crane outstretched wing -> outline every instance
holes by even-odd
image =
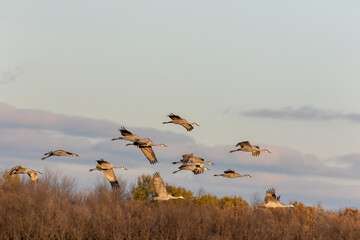
[[[199,162],[195,160],[199,159],[201,159],[196,157],[195,158],[194,153],[190,153],[188,154],[182,155],[183,159],[182,160],[183,163],[194,163]]]
[[[265,203],[269,203],[267,202],[272,201],[274,202],[278,200],[277,199],[275,192],[275,189],[273,188],[269,189],[266,191],[265,200],[264,198]]]
[[[36,182],[38,178],[38,173],[33,170],[31,171],[30,171],[27,173],[30,178],[32,182]]]
[[[260,155],[260,151],[252,151],[251,154],[252,152],[252,156],[259,156]]]
[[[25,168],[23,166],[19,165],[14,167],[10,170],[9,175],[10,175],[22,173],[25,173],[24,170],[25,172]]]
[[[107,170],[102,170],[105,176],[109,181],[110,183],[112,188],[115,189],[119,188],[120,186],[117,180],[117,178],[113,170],[114,169],[109,169]]]
[[[182,160],[183,162],[187,162],[190,157],[194,155],[194,153],[190,153],[182,155],[183,159]]]
[[[250,141],[242,141],[244,142],[240,142],[235,146],[237,147],[239,146],[244,147],[249,147],[252,145],[248,142]]]
[[[191,157],[189,162],[196,163],[204,163],[204,159],[199,157],[194,156],[192,157]]]
[[[67,154],[72,155],[78,155],[76,154],[71,152],[65,151],[63,151]]]
[[[121,134],[121,135],[126,136],[133,135],[132,132],[128,131],[125,127],[121,127],[119,130]]]
[[[169,117],[173,120],[178,120],[183,119],[181,117],[172,113],[171,113],[167,116]]]
[[[155,192],[157,195],[158,196],[164,196],[168,195],[168,193],[166,189],[163,181],[161,177],[159,172],[157,172],[153,174],[154,188]]]
[[[146,157],[152,165],[153,164],[154,164],[158,162],[156,158],[155,154],[151,146],[139,146],[141,150]]]
[[[195,165],[196,167],[194,171],[192,172],[196,175],[201,174],[204,172],[204,167],[200,165]]]
[[[182,123],[184,124],[180,124],[188,131],[189,131],[193,130],[194,127],[190,124],[188,123]]]
[[[110,162],[108,162],[101,158],[102,159],[96,160],[98,164],[101,164],[99,165],[103,164],[107,163],[106,164]]]
[[[132,141],[134,142],[138,140],[139,139],[140,139],[139,137],[126,129],[124,128],[126,127],[121,127],[119,130],[122,136],[127,137],[127,139]]]
[[[44,156],[48,155],[53,154],[53,151],[50,151],[46,153],[45,152]]]

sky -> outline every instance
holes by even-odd
[[[82,188],[90,187],[102,177],[101,173],[88,173],[88,169],[95,166],[95,160],[103,158],[117,165],[124,165],[129,171],[115,171],[131,185],[139,174],[160,171],[165,181],[171,184],[185,187],[195,192],[200,189],[219,196],[236,195],[250,201],[256,196],[263,197],[268,188],[275,187],[285,203],[296,200],[313,206],[320,201],[326,208],[360,207],[359,175],[360,111],[358,91],[360,87],[360,62],[359,1],[349,1],[345,4],[338,1],[225,1],[75,1],[16,1],[1,1],[0,22],[0,168],[4,170],[20,164],[33,169],[54,169],[75,177]],[[157,143],[165,143],[168,147],[154,149],[160,163],[151,166],[138,149],[124,146],[125,141],[111,142],[111,138],[119,136],[118,129],[122,126],[142,137],[148,137]],[[195,176],[190,172],[171,173],[178,168],[170,163],[180,159],[182,154],[193,153],[217,164],[201,176]],[[229,153],[238,142],[246,140],[270,150],[272,154],[262,153],[257,159],[244,152]],[[190,132],[177,125],[162,125],[170,111],[200,125]],[[44,161],[39,160],[46,151],[62,149],[78,153],[80,158],[49,158]],[[226,179],[212,177],[229,168],[244,174],[249,172],[254,178]]]

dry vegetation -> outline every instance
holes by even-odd
[[[169,191],[176,194],[187,194],[187,200],[181,200],[165,202],[152,202],[148,200],[151,192],[150,176],[141,176],[137,185],[133,186],[132,193],[126,192],[124,182],[121,189],[117,191],[111,191],[107,183],[101,183],[92,190],[82,191],[76,190],[74,181],[70,178],[47,174],[41,178],[38,185],[34,185],[18,176],[9,177],[5,171],[0,180],[0,239],[308,239],[360,239],[360,215],[358,209],[347,209],[337,212],[327,211],[319,207],[307,207],[300,203],[294,203],[295,208],[289,209],[264,209],[249,205],[239,197],[230,197],[218,199],[214,196],[206,195],[194,197],[192,193],[182,188],[168,186]],[[138,197],[143,190],[149,193]]]

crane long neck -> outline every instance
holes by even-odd
[[[152,143],[154,144],[150,144],[150,146],[164,146],[164,144],[158,144]]]
[[[173,196],[172,195],[172,199],[185,199],[181,196],[177,197]]]
[[[125,170],[128,170],[126,168],[121,166],[121,167],[118,166],[114,166],[113,168],[117,168]]]
[[[258,150],[261,151],[271,153],[268,149],[262,149]]]

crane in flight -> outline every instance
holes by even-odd
[[[251,175],[247,174],[243,175],[236,172],[230,169],[227,170],[223,172],[225,173],[219,174],[214,174],[214,176],[221,176],[229,178],[247,177],[252,177]]]
[[[123,137],[112,138],[111,141],[120,140],[127,140],[133,142],[135,142],[140,139],[138,136],[129,131],[124,127],[121,127],[119,130],[122,136]]]
[[[191,163],[197,164],[198,163],[203,163],[212,165],[216,165],[210,161],[205,161],[203,160],[205,159],[194,156],[194,153],[188,153],[190,154],[186,154],[182,155],[183,159],[177,162],[172,162],[172,164],[176,164],[180,163],[184,164]]]
[[[139,147],[140,149],[148,160],[149,160],[150,164],[154,164],[158,162],[154,151],[153,152],[152,146],[157,146],[168,147],[164,144],[156,144],[152,142],[149,138],[144,138],[146,139],[139,139],[132,143],[126,144],[126,146],[133,145]]]
[[[20,174],[28,174],[32,183],[38,183],[38,174],[43,174],[39,171],[34,170],[27,168],[26,168],[20,165],[14,167],[10,170],[9,175]]]
[[[271,188],[266,191],[265,198],[264,197],[265,204],[261,206],[267,208],[290,208],[295,206],[291,205],[293,204],[287,205],[280,203],[280,195],[278,196],[276,196],[275,192],[275,188]]]
[[[166,188],[162,179],[159,172],[157,172],[153,174],[153,178],[154,188],[156,195],[157,196],[152,199],[155,201],[163,200],[164,201],[172,199],[184,199],[184,197],[180,196],[177,197],[173,196],[167,192]]]
[[[45,157],[41,158],[41,160],[44,160],[49,157],[54,156],[68,156],[79,157],[79,155],[74,153],[62,150],[56,150],[54,151],[49,151],[49,152],[44,154]]]
[[[196,175],[201,174],[205,171],[203,170],[210,170],[210,169],[206,167],[205,168],[203,163],[198,163],[194,165],[192,164],[181,164],[183,165],[179,166],[179,170],[173,172],[174,175],[176,173],[183,170],[187,170],[191,171]]]
[[[117,180],[117,178],[113,170],[115,168],[123,169],[124,170],[128,170],[124,167],[120,167],[116,166],[111,163],[104,160],[105,159],[99,159],[101,160],[97,160],[98,166],[97,164],[95,168],[89,170],[90,172],[93,171],[97,170],[103,172],[106,178],[107,178],[111,185],[112,189],[118,189],[120,186]]]
[[[191,123],[186,120],[187,119],[182,118],[179,116],[172,113],[171,113],[168,115],[167,116],[172,119],[172,121],[164,122],[162,123],[165,124],[172,123],[181,125],[182,126],[188,131],[194,130],[193,129],[193,125],[200,126],[197,123],[193,122]]]
[[[269,150],[265,149],[260,149],[260,147],[258,146],[254,146],[249,143],[249,141],[242,141],[244,142],[239,142],[236,146],[236,147],[240,146],[240,148],[239,149],[231,150],[230,153],[238,151],[251,152],[252,154],[252,156],[259,156],[261,151],[262,151],[266,152],[271,153]]]

